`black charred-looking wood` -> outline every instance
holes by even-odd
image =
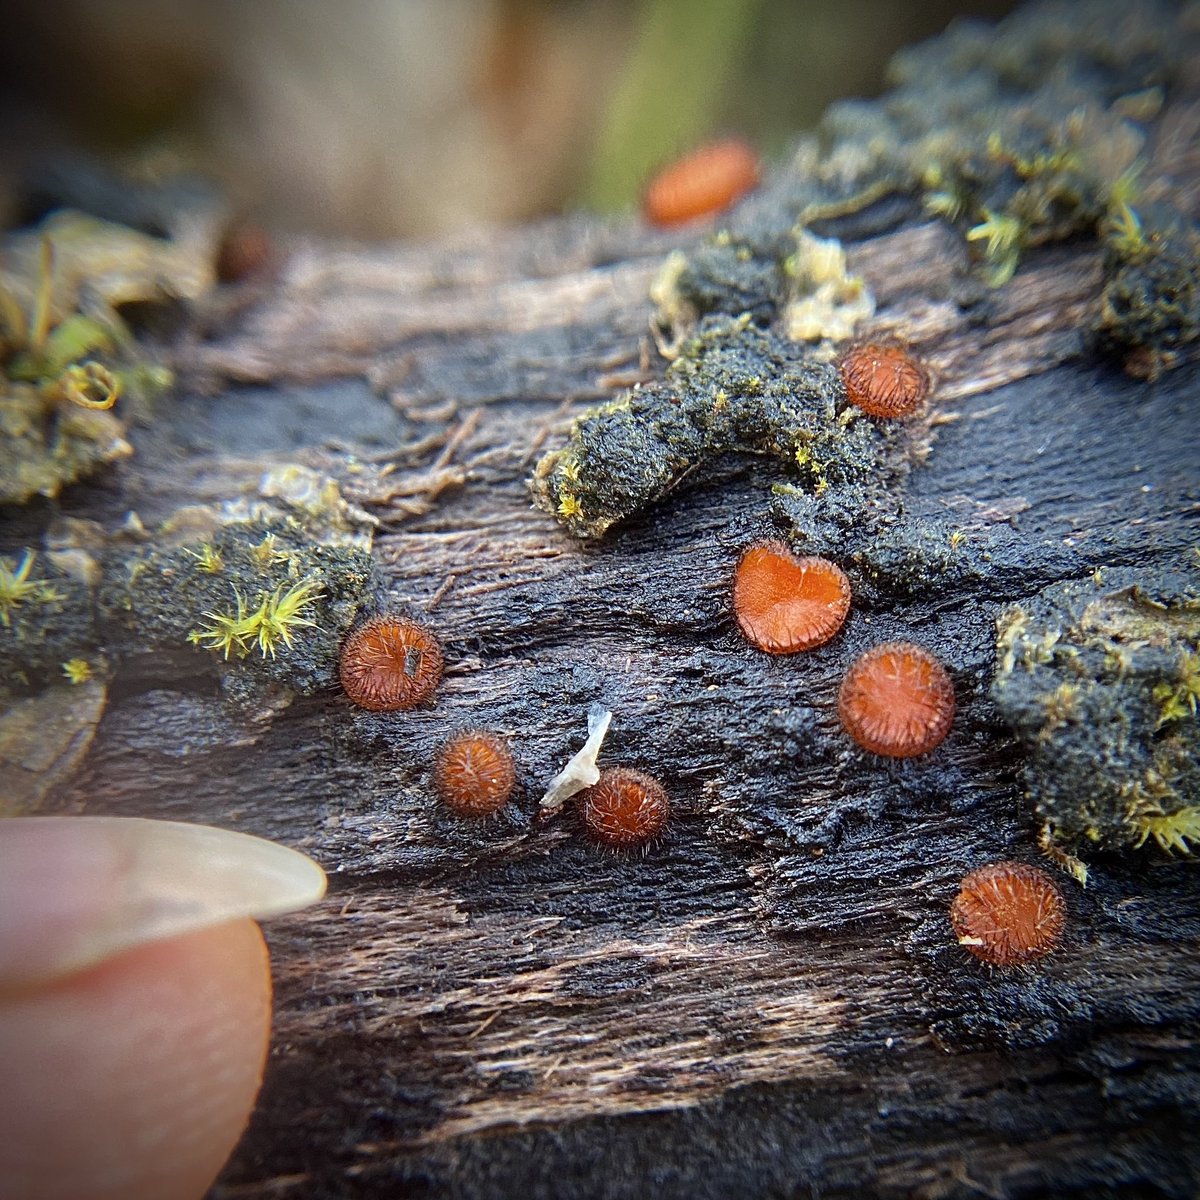
[[[236,496],[271,465],[295,460],[328,472],[382,523],[373,550],[391,603],[427,621],[446,645],[446,675],[434,708],[396,715],[355,711],[333,687],[255,722],[236,714],[200,657],[120,664],[94,746],[59,809],[183,818],[265,835],[309,851],[332,873],[327,902],[269,927],[277,991],[273,1050],[259,1109],[215,1197],[500,1196],[573,1197],[1194,1195],[1200,1186],[1200,872],[1155,850],[1096,856],[1086,892],[1064,879],[1070,916],[1061,949],[1034,967],[993,973],[954,944],[947,910],[962,875],[989,860],[1037,858],[1036,825],[1022,798],[1022,757],[989,698],[998,613],[1049,585],[1111,566],[1156,571],[1194,553],[1200,514],[1194,356],[1153,384],[1128,378],[1095,358],[1078,331],[1098,302],[1099,250],[1089,241],[1035,252],[1009,286],[968,310],[946,288],[966,267],[963,243],[942,225],[910,223],[848,247],[880,301],[880,323],[903,329],[939,370],[927,455],[902,484],[908,522],[961,531],[964,569],[944,554],[926,579],[847,561],[857,600],[840,635],[815,653],[777,660],[747,647],[729,613],[729,576],[745,542],[772,533],[771,487],[790,478],[780,462],[722,458],[639,517],[582,546],[529,504],[528,473],[586,406],[663,371],[647,336],[647,288],[666,250],[701,237],[568,221],[512,234],[393,251],[298,247],[276,283],[182,352],[186,393],[151,426],[133,431],[138,455],[116,475],[63,497],[62,510],[114,526],[133,508],[148,526],[182,504]],[[941,656],[955,679],[960,713],[948,740],[927,760],[887,762],[859,752],[839,730],[834,701],[844,668],[871,643],[915,639]],[[601,762],[645,768],[665,782],[675,811],[667,835],[643,855],[604,854],[581,837],[572,814],[537,816],[543,785],[582,741],[594,701],[615,713]],[[517,801],[489,822],[457,822],[435,802],[428,779],[435,751],[452,729],[469,725],[505,733],[518,763]]]

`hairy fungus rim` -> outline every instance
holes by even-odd
[[[396,614],[382,613],[371,617],[354,627],[343,640],[338,661],[339,680],[348,698],[357,706],[373,712],[407,711],[430,699],[441,680],[444,667],[444,655],[439,641],[429,629],[413,619]],[[406,660],[397,667],[394,660],[395,646],[370,646],[371,638],[381,643],[389,638],[404,648]],[[416,651],[420,656],[410,674],[408,655]]]
[[[936,749],[950,732],[956,714],[957,704],[953,682],[943,663],[930,651],[917,643],[899,641],[882,643],[867,650],[852,662],[839,688],[837,710],[843,727],[859,746],[872,753],[899,758],[919,757]],[[900,656],[901,674],[873,678],[874,673],[883,668],[885,658]],[[911,664],[915,662],[929,674],[926,680],[912,678]],[[907,702],[913,706],[908,713],[901,706]],[[917,689],[924,689],[925,696],[917,695]]]

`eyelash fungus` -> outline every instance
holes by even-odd
[[[901,758],[913,757],[929,753],[942,742],[950,730],[955,714],[955,696],[951,679],[939,661],[924,648],[909,642],[885,643],[870,649],[853,663],[844,679],[838,695],[838,714],[845,729],[858,744],[872,753]]]
[[[1030,962],[1049,953],[1060,939],[1066,920],[1065,902],[1056,884],[1046,872],[1032,865],[1011,861],[1002,861],[979,868],[964,877],[950,910],[951,923],[960,944],[976,957],[991,965],[1005,967]]]
[[[670,803],[666,791],[655,778],[632,768],[616,767],[603,770],[597,783],[579,793],[576,799],[578,810],[585,827],[592,838],[605,845],[617,849],[629,849],[646,844],[663,832],[670,815]]]
[[[642,209],[650,222],[661,227],[669,227],[722,212],[759,184],[761,176],[759,159],[751,147],[742,140],[731,138],[706,145],[667,167],[655,176],[646,189]]]
[[[879,418],[902,418],[914,412],[929,395],[930,378],[926,369],[901,346],[889,343],[856,343],[845,351],[838,363],[848,400],[867,414]]]
[[[512,754],[505,740],[491,732],[467,730],[455,735],[443,745],[436,758],[433,777],[435,790],[443,804],[458,816],[469,818],[480,818],[496,813],[507,804],[516,782],[516,773]]]
[[[837,565],[821,557],[798,557],[782,542],[768,541],[752,545],[744,551],[736,568],[733,591],[733,607],[739,627],[750,643],[766,653],[781,655],[811,649],[829,641],[841,627],[850,608],[851,595],[849,580]]]
[[[391,615],[379,615],[350,632],[343,644],[339,661],[339,676],[347,696],[357,706],[376,712],[409,710],[431,697],[442,677],[443,657],[440,645],[430,632],[414,621]]]

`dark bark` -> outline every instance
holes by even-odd
[[[446,643],[448,672],[434,708],[408,714],[363,714],[331,688],[256,724],[237,717],[202,667],[189,679],[144,660],[119,666],[91,753],[58,808],[200,820],[273,837],[311,852],[332,874],[328,901],[269,928],[277,990],[273,1052],[258,1113],[215,1194],[221,1197],[426,1195],[461,1196],[1120,1195],[1194,1196],[1200,1186],[1196,1125],[1200,1104],[1200,879],[1193,863],[1149,851],[1096,858],[1086,892],[1063,878],[1071,917],[1063,946],[1038,966],[992,973],[955,945],[946,913],[960,876],[987,860],[1036,857],[1036,824],[1022,797],[1021,757],[989,699],[997,613],[1053,583],[1117,566],[1153,570],[1193,552],[1200,501],[1195,461],[1197,361],[1147,384],[1093,359],[1080,332],[1098,296],[1098,251],[1087,241],[1035,253],[1011,283],[973,313],[948,298],[966,263],[961,241],[941,224],[912,224],[851,246],[851,263],[877,292],[880,324],[902,330],[938,371],[929,454],[898,499],[911,515],[954,526],[993,557],[987,576],[856,606],[840,638],[819,653],[781,661],[751,651],[730,621],[727,580],[741,545],[763,531],[778,464],[727,458],[600,542],[581,546],[530,505],[527,480],[539,450],[561,443],[573,415],[636,378],[662,373],[648,336],[646,291],[666,249],[700,237],[570,222],[427,248],[295,251],[283,276],[182,354],[188,394],[136,437],[137,457],[105,482],[70,492],[62,509],[114,524],[132,507],[148,525],[181,504],[235,495],[272,462],[301,461],[330,472],[383,522],[374,547],[390,602],[424,616]],[[886,763],[855,751],[838,730],[833,701],[846,664],[869,643],[909,635],[938,650],[955,678],[960,711],[949,741],[926,761]],[[584,842],[571,815],[536,816],[543,783],[581,743],[593,700],[615,712],[603,757],[660,775],[676,806],[668,835],[644,855],[612,856]],[[523,785],[516,804],[489,823],[463,824],[437,810],[427,782],[432,754],[450,730],[469,723],[511,736]]]

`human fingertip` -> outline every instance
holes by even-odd
[[[0,1095],[0,1193],[9,1200],[198,1200],[216,1177],[246,1125],[262,1078],[270,1027],[270,979],[266,947],[255,923],[240,920],[132,948],[84,971],[0,998],[0,1056],[5,1064],[5,1083]]]
[[[265,839],[207,826],[132,817],[12,817],[0,821],[0,993],[66,976],[135,946],[246,917],[263,918],[305,907],[323,897],[327,880],[320,866],[302,853]]]

